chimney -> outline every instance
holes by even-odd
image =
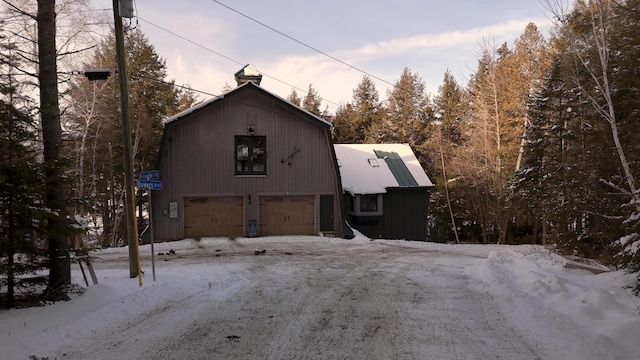
[[[263,76],[254,68],[248,64],[234,74],[236,82],[238,86],[248,82],[252,82],[256,84],[256,85],[260,85],[261,80]]]

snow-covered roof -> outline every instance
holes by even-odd
[[[433,184],[419,163],[409,144],[335,144],[334,146],[341,174],[343,190],[353,194],[371,194],[386,193],[386,187],[431,187]]]
[[[192,107],[172,116],[167,118],[163,120],[163,124],[165,125],[192,113],[200,109],[205,107],[210,104],[216,101],[220,100],[225,96],[215,96],[215,97],[197,104],[193,106]]]
[[[243,76],[261,76],[262,74],[250,64],[248,64],[234,74],[236,76],[240,75]]]
[[[243,88],[252,86],[258,89],[264,93],[305,114],[316,119],[319,122],[327,126],[332,127],[331,123],[321,117],[310,112],[298,105],[294,104],[279,96],[266,90],[260,86],[251,82],[247,82],[224,94],[225,95],[215,96],[212,98],[195,105],[192,107],[163,120],[163,124],[166,125],[177,120],[206,107],[214,103],[222,100],[226,97],[229,96]]]

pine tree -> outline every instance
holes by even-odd
[[[352,104],[348,103],[345,105],[340,105],[336,111],[333,121],[333,139],[335,143],[355,144],[362,143],[363,133],[356,127],[356,118],[358,115]]]
[[[636,84],[638,77],[637,50],[640,43],[637,34],[638,16],[637,1],[620,2],[605,0],[586,1],[577,1],[569,15],[556,9],[558,39],[564,44],[563,52],[571,62],[566,75],[572,85],[580,89],[582,100],[590,107],[585,107],[583,116],[593,130],[590,146],[596,147],[596,151],[589,151],[589,164],[594,170],[599,200],[590,210],[588,239],[591,243],[600,242],[602,247],[612,250],[611,244],[619,246],[628,256],[618,256],[622,266],[639,262],[636,249],[640,243],[640,227],[637,222],[640,217],[640,193],[636,179],[640,172],[637,165],[639,148],[638,143],[639,138],[635,129],[637,114]]]
[[[637,121],[640,114],[640,65],[638,61],[640,54],[640,35],[637,30],[640,26],[640,1],[634,0],[610,3],[612,13],[610,19],[610,28],[607,32],[611,48],[610,52],[616,55],[611,57],[611,79],[613,86],[612,100],[615,105],[616,117],[620,134],[620,141],[625,150],[630,166],[630,171],[635,179],[640,176],[640,135],[637,130]],[[614,244],[618,247],[622,248],[625,255],[623,261],[629,264],[629,270],[638,273],[638,284],[635,291],[640,293],[640,228],[640,206],[634,203],[637,199],[624,205],[625,210],[625,220],[623,224],[627,232]]]
[[[302,107],[309,112],[315,115],[321,116],[321,112],[320,107],[322,103],[322,99],[313,87],[311,83],[309,85],[307,93],[302,103]]]
[[[506,43],[496,48],[486,43],[478,68],[468,85],[470,112],[467,117],[473,134],[468,140],[467,172],[478,174],[472,181],[470,198],[476,204],[474,211],[479,219],[484,241],[491,239],[501,244],[511,240],[510,229],[518,227],[516,211],[507,201],[509,194],[508,183],[517,169],[521,166],[524,130],[528,125],[527,112],[527,100],[532,91],[540,87],[541,74],[547,69],[546,43],[533,23],[529,23],[524,32],[515,42],[514,49],[509,49]]]
[[[512,203],[521,210],[521,214],[530,222],[533,228],[533,240],[543,244],[554,244],[563,249],[570,247],[564,242],[578,236],[575,232],[567,233],[569,223],[576,221],[581,217],[580,206],[575,202],[576,198],[583,198],[588,192],[589,186],[584,183],[580,189],[572,184],[574,179],[585,179],[580,175],[581,161],[578,155],[583,147],[581,143],[578,109],[581,105],[576,95],[578,91],[567,84],[562,74],[562,63],[556,58],[546,81],[539,91],[532,94],[529,105],[527,129],[522,168],[518,170],[511,182],[511,188],[513,192]]]
[[[0,276],[6,279],[6,301],[0,297],[0,305],[10,308],[17,305],[16,298],[30,296],[37,299],[37,294],[44,289],[37,285],[44,285],[43,279],[36,275],[48,266],[47,257],[43,244],[47,236],[46,221],[48,214],[45,203],[44,168],[37,158],[36,149],[30,144],[35,144],[36,136],[34,130],[36,123],[30,116],[15,108],[11,103],[12,96],[9,94],[9,104],[0,99],[0,214]],[[20,296],[15,292],[20,289]]]
[[[379,94],[373,82],[366,74],[353,92],[353,106],[355,113],[354,123],[356,136],[353,140],[354,143],[363,143],[368,142],[366,135],[369,129],[372,125],[381,121],[384,111],[382,104],[379,99]]]
[[[369,140],[366,135],[373,124],[379,123],[382,119],[383,111],[378,92],[374,84],[366,74],[353,92],[352,103],[340,106],[336,112],[334,123],[335,130],[334,135],[335,142],[344,143],[365,143]]]
[[[7,43],[0,31],[0,72],[7,76],[0,76],[0,277],[6,280],[5,294],[0,293],[0,307],[12,308],[25,301],[38,299],[47,279],[37,275],[48,267],[46,247],[46,219],[48,214],[45,204],[44,168],[39,160],[36,147],[37,141],[37,123],[30,113],[34,112],[30,99],[19,94],[22,87],[15,70],[21,63],[15,47],[12,43]]]
[[[428,97],[425,91],[425,84],[420,76],[411,72],[409,68],[405,67],[400,77],[388,95],[386,110],[381,122],[371,124],[367,137],[368,142],[408,143],[412,148],[421,164],[426,164],[429,157],[424,148],[427,136],[428,126],[432,113]]]
[[[292,90],[290,94],[288,95],[287,100],[288,101],[298,106],[301,106],[302,102],[302,98],[300,98],[295,88],[292,88]]]

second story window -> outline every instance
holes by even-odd
[[[266,136],[235,136],[235,175],[266,175]]]

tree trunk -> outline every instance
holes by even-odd
[[[452,228],[456,239],[456,243],[460,245],[460,241],[455,221],[455,217],[452,209],[449,191],[448,188],[448,181],[446,173],[446,168],[443,151],[442,144],[442,135],[441,130],[437,130],[439,131],[439,137],[438,142],[441,162],[443,179],[448,209],[450,215]]]
[[[48,221],[49,275],[48,291],[61,291],[60,296],[66,296],[65,285],[69,285],[71,281],[70,270],[70,261],[66,236],[65,205],[66,207],[65,192],[62,183],[61,153],[62,149],[62,134],[58,98],[57,77],[56,24],[55,1],[47,0],[38,0],[37,24],[38,40],[38,51],[41,117],[42,125],[44,157],[46,176],[47,207],[51,213]]]

